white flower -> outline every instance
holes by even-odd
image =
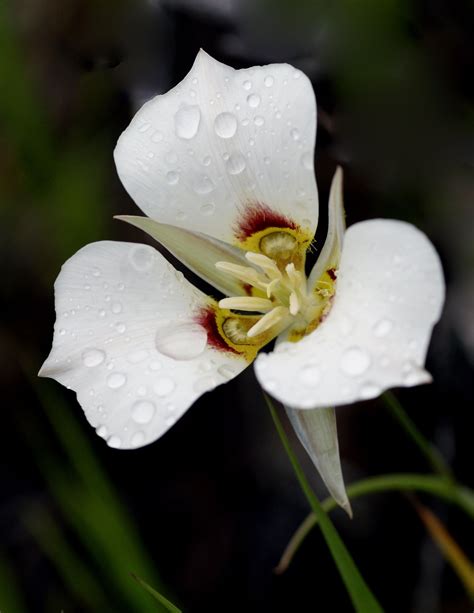
[[[341,170],[336,173],[330,193],[328,237],[309,278],[305,273],[305,254],[314,237],[318,216],[318,202],[313,165],[316,125],[316,106],[311,84],[304,74],[285,63],[234,71],[201,51],[187,77],[169,92],[143,105],[119,140],[114,157],[124,187],[147,216],[123,218],[154,237],[187,266],[228,297],[218,302],[195,288],[157,250],[145,245],[103,241],[84,247],[65,263],[55,285],[57,318],[52,351],[40,372],[75,390],[86,417],[110,446],[125,449],[139,447],[158,439],[205,392],[236,376],[254,360],[260,348],[277,336],[276,350],[259,356],[254,365],[257,377],[264,390],[285,404],[295,428],[337,502],[349,509],[340,466],[334,410],[325,408],[374,397],[389,387],[418,385],[431,379],[423,367],[432,328],[439,317],[444,295],[443,275],[437,254],[424,234],[405,222],[378,219],[355,224],[345,231]]]

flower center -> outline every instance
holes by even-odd
[[[265,244],[261,244],[262,253],[246,252],[245,256],[250,265],[243,266],[223,261],[215,263],[217,268],[242,282],[248,288],[251,295],[231,297],[220,300],[219,308],[261,314],[248,330],[239,330],[239,334],[249,340],[271,329],[275,335],[289,327],[288,340],[295,341],[315,329],[329,308],[335,287],[335,271],[327,271],[313,289],[309,289],[305,273],[295,265],[295,261],[302,267],[301,258],[297,256],[296,241],[292,236],[283,232],[275,232],[265,237]],[[236,330],[228,330],[231,337],[235,336]]]

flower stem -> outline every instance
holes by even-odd
[[[351,599],[356,611],[362,613],[382,613],[383,610],[368,587],[325,510],[312,490],[300,465],[291,447],[276,410],[270,398],[265,394],[263,394],[273,419],[275,426],[285,450],[292,465],[296,476],[305,495],[320,526],[323,535]]]
[[[429,476],[417,474],[390,474],[362,480],[347,487],[348,498],[353,499],[364,495],[389,491],[416,491],[431,494],[457,505],[474,519],[474,492],[468,488],[453,484],[445,479],[438,476]],[[300,525],[292,537],[285,550],[274,572],[281,573],[287,569],[297,551],[308,534],[318,522],[316,514],[311,512]],[[337,507],[337,503],[332,498],[328,498],[322,502],[322,506],[327,513]]]
[[[401,404],[392,392],[388,391],[381,396],[392,415],[414,442],[430,464],[434,472],[449,481],[453,481],[452,471],[442,456],[438,449],[431,444],[418,429]]]

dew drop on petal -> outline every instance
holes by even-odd
[[[114,314],[118,314],[122,312],[123,308],[122,304],[119,302],[115,302],[111,304],[111,309]]]
[[[313,365],[305,366],[299,374],[299,380],[307,386],[312,387],[316,386],[320,383],[321,375],[319,368]]]
[[[155,383],[153,387],[154,392],[159,396],[163,397],[167,396],[172,393],[175,388],[175,384],[173,380],[167,377],[163,377],[158,379]]]
[[[179,174],[175,171],[169,171],[166,175],[166,180],[169,185],[174,185],[178,183],[179,179]]]
[[[254,118],[254,122],[257,127],[259,127],[263,126],[265,122],[263,117],[261,116],[257,116]]]
[[[155,255],[153,248],[143,245],[139,245],[132,248],[129,255],[130,262],[135,269],[140,272],[144,272],[150,270],[153,266]]]
[[[176,113],[174,118],[175,120],[175,131],[178,137],[188,140],[193,138],[197,133],[199,126],[201,117],[200,108],[196,105],[191,105],[187,106],[182,106]]]
[[[196,323],[184,323],[179,325],[175,324],[161,328],[156,332],[155,343],[157,349],[160,353],[176,360],[184,361],[194,359],[203,353],[207,344],[207,332],[202,326]]]
[[[125,323],[121,322],[117,322],[114,327],[119,334],[123,334],[126,330],[126,326]]]
[[[366,383],[362,385],[359,392],[362,399],[368,399],[373,398],[380,395],[381,391],[380,387],[372,383]]]
[[[82,359],[85,366],[89,368],[92,368],[102,364],[106,356],[104,351],[94,348],[90,348],[92,349],[85,350],[82,355]]]
[[[107,384],[109,388],[113,389],[117,389],[121,387],[125,384],[127,379],[125,374],[121,373],[111,373],[107,378]]]
[[[226,167],[229,174],[234,175],[240,174],[244,170],[246,166],[245,157],[244,159],[243,155],[237,152],[232,154],[229,158],[226,163]]]
[[[207,376],[196,380],[194,384],[194,390],[198,393],[204,393],[214,388],[216,384],[215,379],[211,376]]]
[[[195,192],[201,195],[209,193],[213,191],[214,185],[211,179],[207,175],[203,175],[198,177],[194,183],[193,188]]]
[[[121,447],[122,443],[121,439],[117,436],[111,436],[107,441],[108,446],[112,448],[117,448],[117,449]]]
[[[293,128],[290,132],[291,137],[294,141],[298,141],[300,138],[300,133],[298,129],[297,128]]]
[[[229,364],[222,364],[218,369],[219,374],[226,379],[231,379],[237,375],[239,371],[237,368]]]
[[[274,83],[274,79],[273,76],[269,75],[265,77],[264,81],[264,85],[267,87],[272,87]]]
[[[152,142],[157,143],[161,142],[163,139],[163,134],[161,131],[157,130],[152,134],[151,139]]]
[[[100,425],[96,430],[97,435],[103,438],[106,438],[108,434],[108,431],[105,425]]]
[[[375,325],[373,329],[375,336],[380,338],[385,336],[390,333],[393,327],[392,321],[388,319],[380,319]]]
[[[215,133],[220,137],[225,139],[230,138],[236,133],[237,127],[237,120],[235,116],[231,113],[227,112],[223,112],[216,116],[214,123]]]
[[[248,105],[252,108],[257,108],[260,104],[261,100],[259,95],[257,94],[252,94],[247,97],[247,101]]]
[[[155,413],[155,405],[153,402],[146,400],[140,400],[133,405],[131,410],[132,418],[135,422],[141,424],[145,424],[149,423],[152,419]]]
[[[132,436],[131,441],[131,445],[134,447],[138,447],[142,445],[145,441],[145,435],[142,431],[138,431]]]
[[[208,203],[203,205],[200,207],[200,212],[202,215],[209,216],[213,214],[215,210],[215,205],[212,203]]]
[[[139,363],[143,361],[147,358],[149,354],[147,350],[143,349],[139,349],[135,351],[134,351],[127,356],[128,361],[133,364],[135,364]]]
[[[357,376],[362,374],[370,367],[370,356],[359,347],[351,347],[345,351],[341,359],[340,368],[346,374],[352,376]]]
[[[252,85],[251,81],[247,80],[243,82],[243,86],[246,91],[247,89],[247,91],[251,89]]]

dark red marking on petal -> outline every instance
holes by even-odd
[[[335,281],[337,277],[337,272],[335,268],[331,268],[326,271],[331,280]]]
[[[258,232],[266,229],[270,227],[283,228],[289,228],[293,230],[298,229],[298,225],[292,220],[284,215],[273,210],[266,204],[259,202],[255,202],[247,205],[241,210],[240,215],[233,227],[234,233],[239,240],[243,241]]]
[[[213,307],[209,306],[202,309],[195,319],[195,321],[205,329],[207,333],[207,341],[208,345],[219,351],[224,351],[239,354],[236,350],[228,345],[221,336],[216,319],[216,313]]]
[[[253,296],[252,295],[253,286],[250,284],[243,284],[243,289],[245,293],[249,296]]]

